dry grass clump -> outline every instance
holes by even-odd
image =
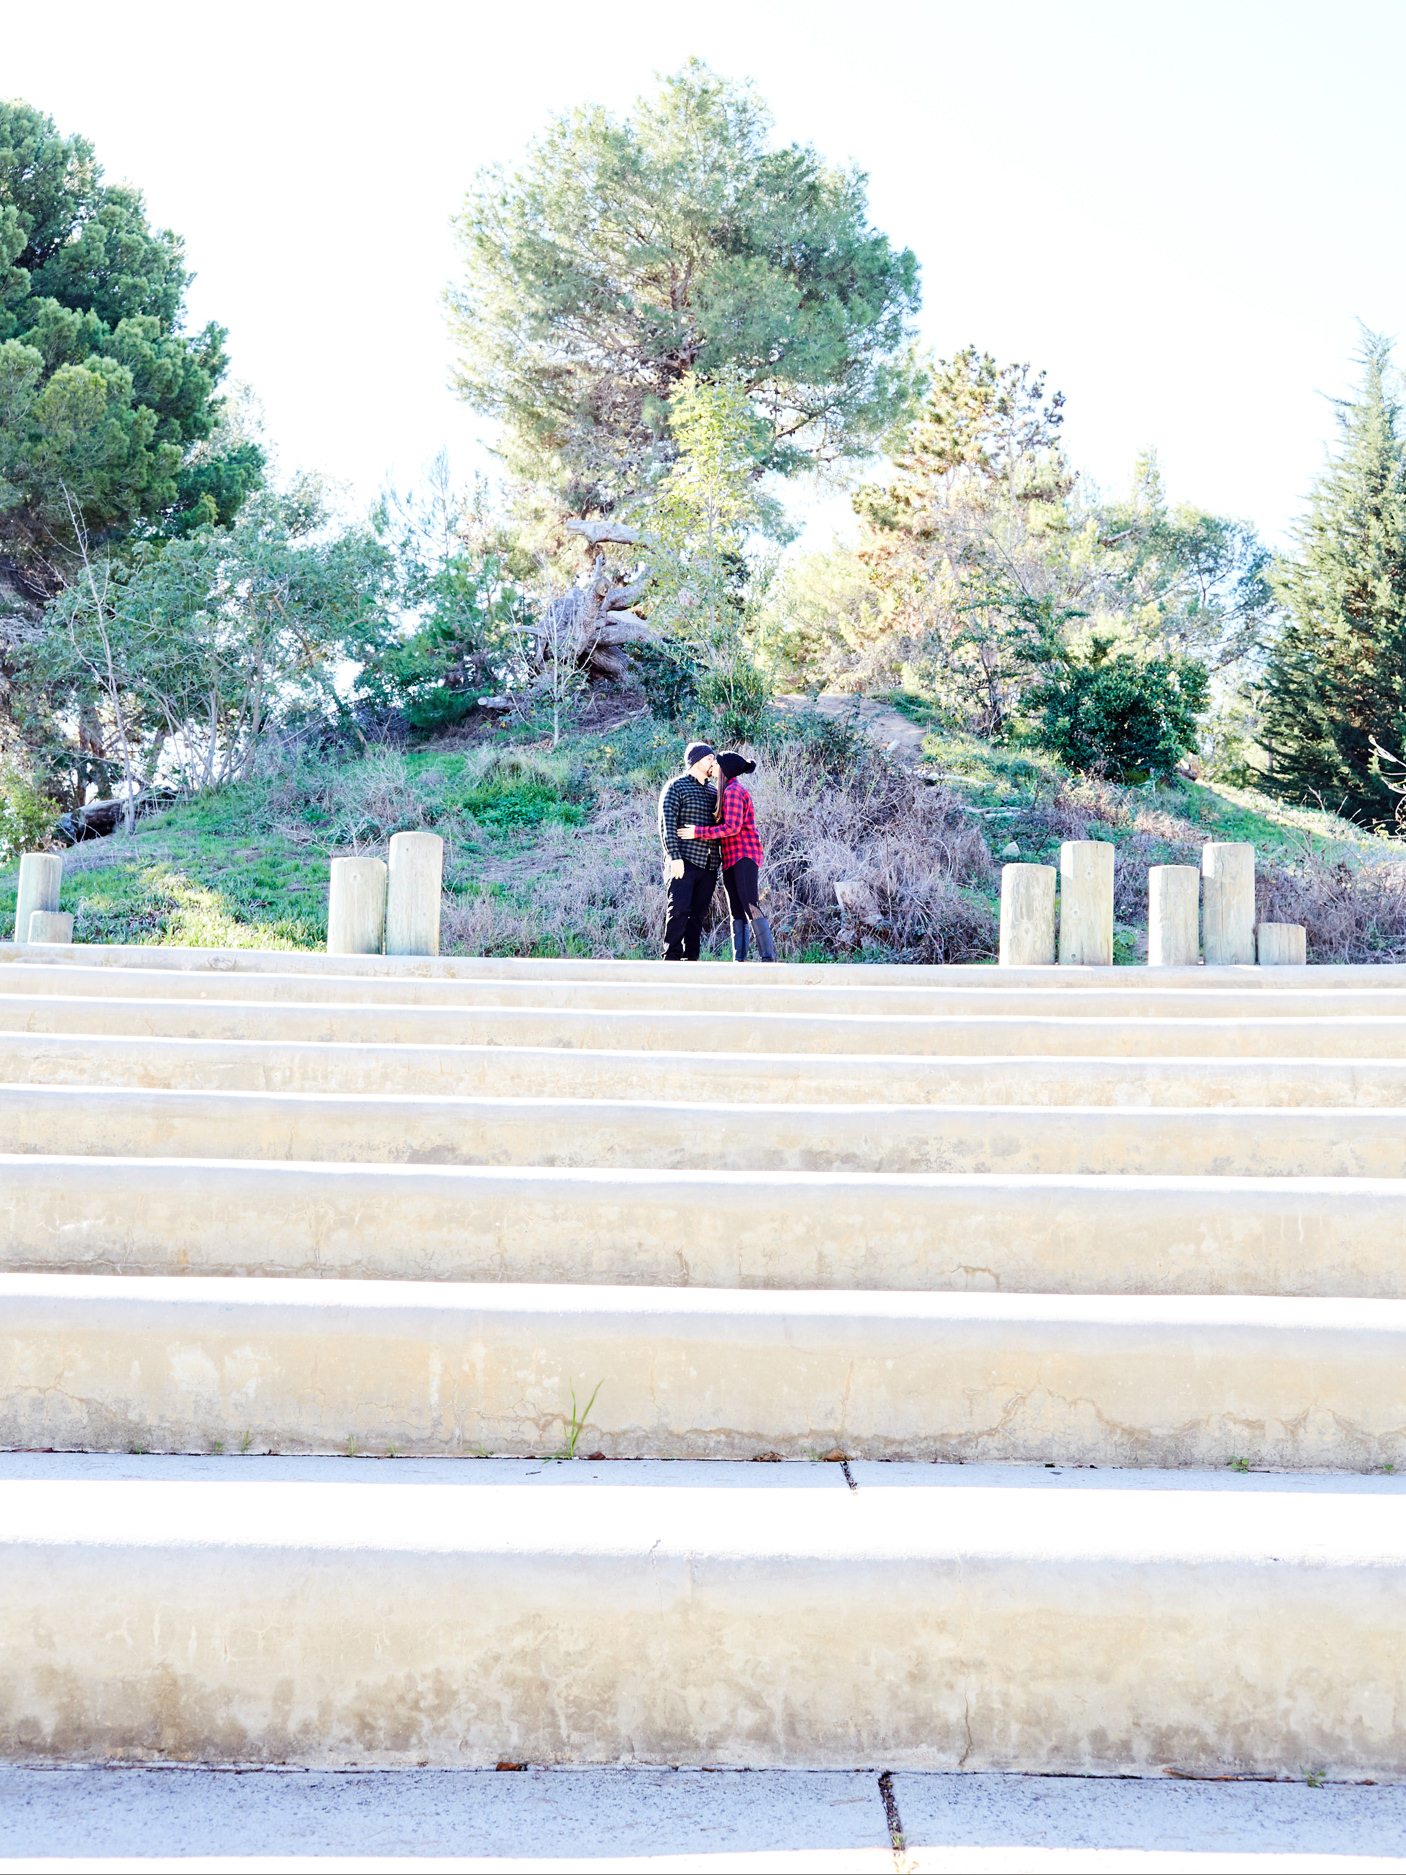
[[[1256,854],[1257,920],[1304,925],[1309,963],[1378,963],[1406,959],[1406,856],[1367,854],[1357,847],[1300,834],[1289,837],[1277,855]],[[1147,868],[1161,863],[1200,866],[1205,830],[1165,806],[1101,782],[1091,781],[1064,786],[1029,814],[1059,840],[1115,836],[1115,920],[1145,930],[1148,914]]]
[[[357,761],[335,763],[305,755],[272,780],[264,809],[272,831],[294,846],[310,846],[322,851],[357,853],[383,845],[395,831],[423,829],[435,820],[433,777],[414,776],[404,755],[392,747],[374,747]]]
[[[1383,963],[1406,959],[1406,862],[1392,858],[1362,860],[1326,855],[1306,846],[1293,866],[1271,865],[1257,869],[1257,916],[1267,922],[1298,923],[1306,928],[1309,963]]]
[[[784,951],[874,949],[902,961],[965,961],[994,955],[998,923],[991,902],[978,895],[995,887],[995,872],[984,834],[954,794],[916,782],[875,755],[837,770],[814,745],[789,740],[756,752],[759,772],[747,778],[767,859],[763,872],[763,902]],[[656,955],[662,943],[663,893],[655,798],[641,794],[599,812],[581,829],[556,828],[533,852],[531,878],[447,906],[441,932],[445,948],[468,954]],[[859,923],[845,917],[834,889],[841,881],[859,884],[872,912]],[[721,890],[713,902],[711,932],[725,949],[728,916]]]

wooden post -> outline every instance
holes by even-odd
[[[383,947],[387,894],[387,863],[377,858],[341,858],[331,861],[327,952],[338,955],[380,954]]]
[[[1262,923],[1257,927],[1257,956],[1259,965],[1306,965],[1306,928],[1298,924]]]
[[[438,956],[444,842],[440,837],[426,832],[401,832],[392,837],[389,847],[389,877],[386,922],[386,955]]]
[[[1256,961],[1254,857],[1253,845],[1246,843],[1209,843],[1203,848],[1202,865],[1203,895],[1203,952],[1206,965],[1252,964]]]
[[[1056,870],[1052,866],[1013,862],[1002,867],[1001,877],[1000,934],[999,962],[1003,966],[1026,965],[1052,966],[1055,961],[1055,920]]]
[[[1160,967],[1194,965],[1199,962],[1199,908],[1200,874],[1195,866],[1167,865],[1149,868],[1148,965]]]
[[[28,942],[30,918],[34,912],[57,912],[59,908],[63,863],[62,854],[27,853],[22,856],[20,863],[14,939],[18,944]]]
[[[1060,846],[1060,880],[1059,955],[1060,965],[1112,965],[1112,947],[1114,847],[1106,841],[1067,841]]]

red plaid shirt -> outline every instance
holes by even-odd
[[[757,833],[752,798],[740,782],[734,779],[727,783],[723,797],[723,818],[721,824],[697,826],[695,837],[699,839],[720,839],[722,843],[722,864],[725,869],[742,859],[753,860],[760,868],[764,857]]]

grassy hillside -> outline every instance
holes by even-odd
[[[269,774],[141,821],[136,835],[88,842],[67,852],[63,901],[81,941],[319,949],[325,943],[328,864],[334,853],[383,852],[391,832],[425,826],[446,838],[445,951],[475,954],[653,955],[658,949],[660,897],[654,797],[679,760],[679,738],[644,715],[571,737],[556,751],[500,733],[407,751],[385,748],[340,765],[308,755]],[[1116,957],[1129,963],[1146,954],[1146,868],[1155,863],[1196,863],[1205,839],[1250,840],[1257,846],[1262,915],[1305,923],[1315,960],[1406,957],[1406,847],[1316,810],[1284,808],[1261,796],[1198,782],[1129,790],[1073,777],[1045,753],[1008,749],[931,729],[915,774],[895,766],[872,739],[839,722],[801,715],[776,720],[753,783],[768,861],[765,882],[783,956],[982,961],[995,955],[1000,865],[1010,842],[1023,860],[1054,862],[1062,838],[1107,838],[1115,847]],[[0,871],[0,921],[12,927],[16,875]],[[892,705],[921,722],[921,703],[895,697]],[[725,948],[726,924],[718,919],[714,950]]]

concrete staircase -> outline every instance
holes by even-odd
[[[620,1762],[1406,1776],[1406,1409],[1406,969],[993,970],[518,962],[0,946],[0,1752],[10,1756],[328,1763]]]

